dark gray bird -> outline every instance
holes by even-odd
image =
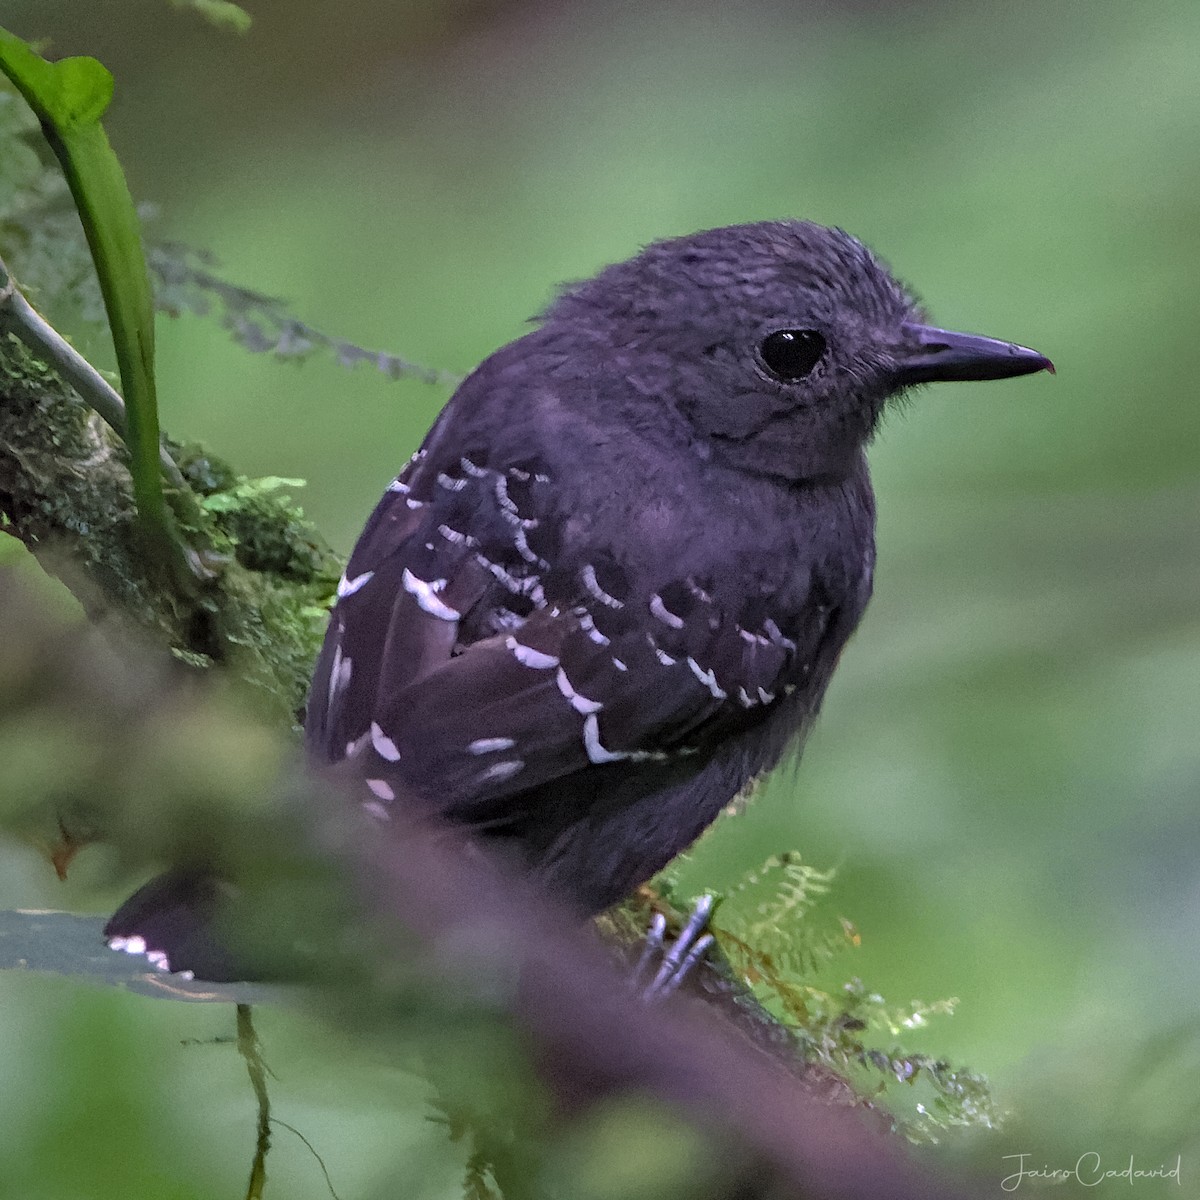
[[[889,397],[917,382],[1008,377],[1050,368],[1047,358],[1011,344],[929,328],[909,295],[859,242],[839,230],[786,221],[717,229],[659,243],[560,294],[535,330],[492,355],[459,388],[419,450],[376,507],[350,559],[311,690],[307,722],[309,749],[322,763],[348,759],[368,805],[383,820],[398,797],[476,830],[588,914],[617,902],[692,842],[742,788],[799,746],[870,595],[874,555],[874,504],[864,452]]]
[[[658,243],[558,295],[535,330],[491,355],[457,390],[420,448],[380,501],[351,556],[312,685],[305,728],[310,753],[361,780],[363,802],[384,822],[394,804],[416,805],[476,832],[587,915],[618,901],[693,842],[737,793],[801,744],[872,590],[875,512],[865,453],[888,399],[916,383],[994,379],[1053,369],[1048,358],[1021,346],[929,327],[914,300],[865,247],[845,233],[796,220],[721,228]]]

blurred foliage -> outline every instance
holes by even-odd
[[[171,5],[177,9],[196,13],[215,27],[234,33],[243,34],[249,31],[252,21],[250,14],[242,7],[227,0],[170,0]]]
[[[155,244],[150,255],[151,267],[158,284],[157,298],[160,310],[174,317],[186,312],[207,316],[216,305],[223,325],[239,345],[254,352],[268,352],[283,360],[303,361],[319,351],[329,352],[340,366],[353,367],[365,361],[392,380],[410,376],[429,383],[455,383],[454,375],[415,364],[396,354],[365,349],[349,341],[328,335],[289,313],[282,301],[225,281],[212,272],[216,261],[211,254],[170,242]]]
[[[783,771],[744,814],[702,845],[679,879],[683,892],[727,888],[780,846],[802,846],[806,862],[839,862],[838,903],[857,923],[856,972],[890,995],[958,995],[956,1016],[936,1029],[938,1049],[986,1069],[1010,1118],[1006,1135],[964,1145],[997,1181],[1012,1170],[1003,1153],[1028,1151],[1057,1166],[1095,1150],[1115,1163],[1200,1162],[1192,1082],[1196,1037],[1200,712],[1200,407],[1193,402],[1200,281],[1193,269],[1200,218],[1199,9],[1189,0],[859,5],[574,4],[258,0],[250,36],[235,40],[163,20],[161,0],[100,8],[62,0],[10,0],[6,23],[60,53],[95,52],[124,82],[109,125],[138,193],[160,201],[172,239],[212,250],[265,293],[295,296],[314,322],[460,372],[517,332],[557,280],[580,277],[651,238],[736,220],[795,214],[842,225],[878,248],[922,293],[941,322],[1035,344],[1057,360],[1059,377],[973,391],[930,390],[888,425],[872,454],[881,512],[876,599],[841,667],[798,777]],[[22,1111],[7,1108],[3,1167],[38,1152],[60,1175],[44,1194],[85,1194],[106,1163],[154,1163],[186,1128],[199,1164],[244,1134],[219,1114],[242,1111],[244,1083],[195,1078],[194,1055],[169,1044],[194,1032],[123,997],[93,1004],[29,979],[9,1000],[0,1058]],[[167,426],[225,452],[248,474],[307,478],[307,512],[344,552],[371,504],[433,418],[444,392],[340,372],[317,357],[299,374],[241,354],[199,321],[160,330],[160,384]],[[441,1134],[393,1120],[372,1067],[331,1050],[310,1073],[296,1065],[284,1089],[352,1195],[394,1151],[418,1169]],[[0,876],[4,904],[103,908],[121,897],[102,851],[82,856],[62,889],[34,856],[8,849]],[[324,1195],[296,1147],[296,1173],[280,1183],[293,1196]],[[70,1121],[45,1098],[48,1054],[58,1090],[79,1103]],[[435,1171],[421,1195],[458,1195],[458,1176]],[[322,1055],[306,1029],[286,1047]],[[189,1104],[215,1114],[211,1128],[188,1119]],[[199,1166],[194,1177],[211,1195],[221,1184]],[[639,1112],[624,1112],[612,1126],[641,1128]]]
[[[119,1000],[79,985],[100,982],[158,997],[224,999],[176,1026],[193,1045],[184,1056],[160,1017],[143,1010],[137,1020],[148,1043],[117,1091],[129,1100],[122,1115],[131,1121],[120,1157],[97,1145],[119,1127],[102,1120],[79,1139],[80,1157],[58,1163],[36,1135],[0,1145],[3,1179],[14,1195],[221,1195],[250,1170],[260,1100],[237,1071],[233,1013],[229,1000],[270,1000],[258,1019],[270,1059],[290,1082],[276,1081],[281,1117],[305,1134],[307,1112],[350,1084],[321,1083],[308,1072],[351,1063],[356,1085],[379,1109],[411,1110],[417,1127],[399,1138],[401,1146],[424,1143],[425,1170],[444,1181],[459,1170],[452,1157],[434,1152],[440,1133],[418,1136],[429,1085],[406,1080],[420,1060],[450,1096],[466,1096],[476,1073],[482,1082],[479,1104],[488,1109],[503,1079],[515,1121],[537,1093],[494,1003],[480,1003],[465,985],[457,995],[431,978],[427,962],[400,959],[381,985],[368,929],[327,951],[334,985],[319,998],[243,986],[206,990],[141,966],[142,978],[131,977],[132,958],[103,951],[95,922],[44,914],[13,914],[0,923],[0,994],[20,1012],[31,1002],[47,1011],[76,1013],[83,1027],[132,1003],[132,1014],[148,1002],[130,994]],[[43,607],[52,585],[30,578],[28,595],[6,571],[0,585],[4,617],[23,631],[0,646],[0,819],[6,831],[37,843],[61,821],[76,829],[85,818],[113,838],[127,862],[143,862],[148,854],[219,856],[231,875],[253,889],[255,880],[275,880],[264,900],[264,927],[302,933],[320,947],[346,918],[350,906],[332,868],[317,869],[279,771],[284,752],[277,732],[238,695],[221,695],[211,674],[205,684],[159,656],[128,644],[120,653],[76,616],[55,615]],[[68,1027],[35,1052],[44,1068],[63,1057],[68,1072],[91,1072],[120,1119],[123,1105],[113,1095],[110,1064],[103,1053],[83,1052]],[[384,1122],[364,1116],[335,1169],[340,1184],[367,1188],[389,1161],[355,1162],[360,1147],[383,1144]],[[134,1100],[150,1062],[160,1074],[165,1057],[180,1097],[192,1096],[173,1116],[148,1119],[148,1105]],[[58,1128],[75,1128],[70,1088],[60,1095],[52,1073],[43,1085],[28,1077],[21,1086],[55,1109]],[[299,1157],[296,1175],[322,1180],[312,1160]],[[275,1164],[267,1168],[276,1186],[287,1187],[288,1170]],[[168,1138],[150,1155],[142,1137]],[[222,1149],[233,1135],[245,1153]],[[101,873],[115,874],[111,849]]]
[[[55,311],[92,324],[102,320],[104,311],[98,279],[80,219],[71,202],[61,170],[38,151],[44,144],[35,116],[6,79],[0,79],[0,139],[7,150],[0,171],[0,234],[12,271],[33,299],[53,306]],[[146,255],[156,311],[171,316],[216,314],[236,343],[254,352],[268,352],[280,359],[302,362],[316,353],[328,353],[341,366],[352,367],[365,362],[393,380],[409,376],[431,383],[454,383],[457,376],[423,366],[391,352],[371,350],[325,333],[291,313],[283,301],[221,278],[213,253],[151,236],[158,206],[143,201],[137,209],[147,235]]]
[[[551,912],[552,904],[489,872],[477,854],[453,855],[446,836],[397,821],[385,831],[316,780],[293,772],[274,732],[203,678],[130,643],[117,649],[86,621],[42,611],[38,586],[24,587],[0,572],[0,620],[23,633],[0,646],[0,754],[17,769],[0,774],[0,824],[8,834],[79,823],[83,816],[131,863],[162,855],[218,865],[236,909],[223,932],[234,948],[294,982],[288,986],[210,985],[160,971],[131,943],[125,956],[104,950],[97,919],[58,913],[0,913],[0,988],[47,971],[84,987],[114,984],[131,996],[237,1006],[235,1047],[248,1072],[253,1153],[247,1197],[259,1197],[274,1166],[269,1144],[276,1125],[293,1131],[321,1165],[322,1149],[303,1125],[273,1115],[283,1078],[312,1064],[254,1029],[251,1002],[268,1029],[277,1030],[277,1008],[300,1014],[316,1043],[335,1037],[428,1082],[438,1122],[461,1149],[443,1156],[463,1166],[467,1196],[575,1194],[565,1179],[544,1190],[565,1145],[597,1197],[623,1195],[640,1179],[632,1171],[614,1186],[597,1172],[598,1153],[615,1150],[614,1113],[642,1111],[643,1133],[624,1127],[627,1154],[646,1152],[638,1195],[787,1196],[766,1186],[772,1161],[739,1131],[764,1120],[757,1092],[729,1087],[729,1074],[782,1089],[775,1098],[822,1128],[821,1103],[841,1106],[840,1120],[823,1131],[852,1150],[856,1161],[897,1169],[873,1139],[887,1136],[882,1122],[859,1122],[853,1095],[838,1095],[775,1043],[769,1058],[744,1029],[722,1033],[687,1006],[647,1005],[632,989],[618,957]],[[874,1174],[846,1192],[847,1163],[822,1167],[817,1156],[813,1195],[914,1197],[904,1179]],[[177,1156],[160,1156],[161,1176],[188,1195],[188,1170]],[[412,1178],[413,1162],[395,1158],[375,1165],[392,1186]],[[37,1188],[59,1178],[52,1166],[34,1162],[19,1175]],[[408,1098],[391,1109],[398,1126],[425,1112]],[[94,1178],[100,1192],[128,1185],[106,1165]],[[718,1075],[694,1061],[708,1053],[724,1064]],[[650,1099],[671,1097],[678,1112],[658,1112]],[[58,742],[52,763],[44,754],[51,736]],[[786,1140],[815,1136],[796,1127]],[[879,999],[859,997],[863,1013]]]

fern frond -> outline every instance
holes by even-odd
[[[752,989],[760,1003],[786,1025],[805,1060],[832,1073],[864,1098],[887,1101],[896,1130],[914,1142],[930,1142],[957,1127],[995,1128],[1000,1120],[983,1077],[932,1056],[907,1052],[893,1043],[936,1017],[953,1015],[956,999],[893,1005],[855,976],[832,992],[813,983],[818,972],[847,949],[862,942],[856,926],[844,917],[816,920],[818,904],[829,896],[836,872],[808,864],[795,852],[773,855],[724,893],[711,926],[729,968]],[[661,892],[651,895],[651,906],[675,915],[691,908],[687,898],[678,895],[677,876],[671,876],[673,893],[667,905]],[[878,1042],[887,1039],[892,1048],[881,1049]]]
[[[7,82],[0,84],[0,241],[4,246],[6,261],[26,292],[42,308],[61,308],[91,325],[103,322],[105,312],[85,235],[59,168],[38,151],[42,142],[35,117]],[[237,343],[254,353],[271,353],[282,359],[301,361],[319,354],[331,355],[339,365],[349,368],[365,362],[391,379],[416,378],[432,384],[454,385],[459,376],[424,366],[393,352],[370,349],[323,332],[290,312],[282,300],[223,279],[211,254],[171,241],[145,237],[147,263],[152,281],[156,311],[168,315],[215,315]],[[158,215],[153,205],[141,204],[138,211],[144,228]]]

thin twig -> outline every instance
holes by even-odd
[[[266,1179],[265,1161],[270,1148],[271,1124],[270,1100],[267,1088],[267,1067],[261,1056],[261,1048],[253,1025],[251,1005],[237,1004],[237,1038],[238,1052],[245,1062],[257,1103],[256,1144],[245,1200],[262,1200]]]
[[[314,1157],[323,1173],[327,1188],[333,1200],[340,1200],[338,1194],[334,1188],[329,1172],[323,1159],[306,1136],[290,1124],[277,1118],[272,1117],[270,1122],[289,1131],[298,1138]]]
[[[126,411],[122,397],[87,360],[66,341],[30,304],[0,258],[0,330],[10,330],[34,353],[53,368],[106,423],[124,440],[127,433]],[[160,461],[165,475],[174,488],[187,492],[188,485],[177,465],[164,447],[160,447]]]

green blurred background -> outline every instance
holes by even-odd
[[[701,3],[248,0],[256,24],[244,39],[222,34],[158,1],[5,0],[3,23],[57,55],[93,53],[118,77],[108,128],[138,197],[161,205],[156,232],[215,251],[230,278],[289,299],[298,314],[327,331],[461,373],[521,330],[559,281],[587,275],[651,239],[724,223],[792,215],[843,226],[876,248],[921,294],[940,323],[1032,344],[1056,360],[1059,376],[931,389],[889,420],[872,454],[880,509],[876,598],[839,671],[805,760],[702,844],[685,876],[696,887],[726,885],[778,849],[841,868],[832,904],[863,936],[832,973],[860,976],[891,999],[960,997],[959,1011],[905,1041],[987,1072],[1011,1120],[1007,1137],[968,1145],[999,1193],[1003,1154],[1029,1150],[1060,1167],[1093,1150],[1116,1168],[1182,1163],[1181,1195],[1200,1194],[1196,923],[1200,910],[1200,602],[1200,7],[1193,0],[973,3]],[[251,1149],[250,1097],[233,1054],[177,1044],[219,1031],[222,1016],[32,979],[0,982],[0,1196],[235,1195]],[[203,439],[246,472],[304,477],[304,506],[342,552],[448,393],[314,360],[300,368],[245,354],[212,323],[190,318],[159,327],[163,424],[175,437]],[[267,1056],[288,1068],[276,1104],[323,1151],[342,1197],[359,1195],[403,1159],[406,1196],[457,1194],[439,1129],[394,1116],[421,1088],[287,1017],[272,1016]],[[30,851],[7,849],[0,885],[3,906],[99,907],[87,863],[62,887]],[[325,1187],[304,1149],[281,1140],[272,1169],[276,1196],[320,1197]],[[79,1079],[72,1104],[58,1103],[48,1064]]]

